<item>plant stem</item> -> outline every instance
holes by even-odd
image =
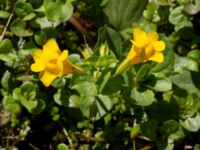
[[[29,143],[29,146],[34,150],[41,150],[35,146],[31,143]]]
[[[62,130],[67,139],[69,143],[70,147],[71,150],[75,150],[74,147],[73,143],[70,137],[69,136],[69,135],[66,129],[62,123],[60,122],[61,127],[62,125]]]
[[[6,26],[5,26],[0,38],[0,43],[2,41],[6,33],[8,27],[13,16],[13,13],[10,14],[12,15],[10,15],[6,24]]]
[[[105,142],[105,139],[101,137],[91,137],[77,132],[76,134],[81,138],[85,140],[85,141],[89,141],[100,142]]]

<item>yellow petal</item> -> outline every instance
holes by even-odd
[[[64,74],[64,70],[63,66],[64,68],[63,63],[62,61],[58,61],[57,64],[58,74],[56,74],[60,77],[62,77]]]
[[[49,52],[52,53],[56,53],[60,54],[61,52],[55,40],[56,39],[50,39],[50,41],[49,39],[43,47],[43,50],[44,54],[48,54]]]
[[[130,60],[134,57],[135,57],[136,53],[135,48],[134,50],[134,45],[132,45],[131,49],[128,54],[127,58]]]
[[[50,86],[50,85],[52,82],[57,76],[54,74],[49,73],[51,72],[45,71],[41,74],[40,79],[42,82],[46,87]]]
[[[135,28],[133,31],[134,35],[134,39],[132,43],[136,46],[138,47],[142,47],[146,45],[148,43],[148,39],[147,35],[144,31],[139,28]]]
[[[68,51],[66,50],[64,50],[60,56],[58,58],[59,61],[61,61],[65,60],[68,56]]]
[[[144,58],[148,58],[152,56],[153,53],[154,55],[155,50],[154,50],[152,45],[147,45],[149,46],[145,47],[145,51],[143,59]]]
[[[36,50],[33,55],[33,58],[35,62],[40,61],[44,59],[43,51],[39,49],[40,50]]]
[[[149,42],[152,41],[157,41],[159,37],[157,32],[153,31],[152,31],[148,33],[147,34],[149,41]]]
[[[165,43],[162,41],[157,41],[153,43],[153,46],[156,51],[163,51],[165,48]]]
[[[45,69],[45,65],[44,61],[37,61],[37,62],[32,64],[31,66],[31,70],[34,72],[40,72],[44,70]]]
[[[55,61],[50,61],[46,63],[46,70],[51,73],[54,74],[58,74],[57,61],[58,60],[53,60]]]
[[[160,63],[164,61],[164,55],[161,53],[155,53],[153,56],[148,59],[149,60],[154,61]]]

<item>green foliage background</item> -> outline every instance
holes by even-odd
[[[39,149],[43,150],[54,149],[60,150],[75,149],[84,150],[95,149],[139,149],[143,150],[150,149],[166,150],[191,148],[196,150],[200,149],[200,82],[199,78],[200,52],[200,0],[194,0],[118,0],[0,0],[0,78],[1,82],[0,89],[0,149]],[[74,73],[55,80],[49,88],[44,87],[39,80],[37,73],[32,73],[29,66],[33,63],[32,54],[50,38],[55,38],[61,49],[68,49],[70,53],[69,59],[75,64],[83,68],[85,73]],[[146,31],[155,30],[160,34],[160,39],[166,43],[165,56],[165,61],[159,64],[152,62],[147,62],[135,65],[129,68],[123,73],[119,75],[114,75],[119,64],[126,56],[131,46],[132,31],[133,27],[140,27]],[[83,50],[87,54],[84,58],[82,54]]]

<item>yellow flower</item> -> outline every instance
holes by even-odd
[[[131,42],[132,42],[132,47],[127,57],[131,62],[131,64],[135,64],[147,61],[148,60],[154,61],[160,63],[164,61],[164,56],[162,52],[165,48],[165,43],[162,41],[158,41],[159,37],[158,33],[157,33],[154,31],[149,32],[147,33],[140,29],[140,28],[136,28],[133,30],[134,38]]]
[[[73,70],[73,68],[69,61],[67,59],[68,55],[68,51],[66,50],[65,49],[62,53],[60,50],[55,40],[54,39],[50,39],[43,47],[43,50],[35,50],[37,51],[33,54],[33,58],[35,62],[31,66],[31,70],[35,72],[41,72],[40,75],[40,79],[46,87],[50,86],[50,85],[54,79],[58,77],[62,77],[63,75],[71,73]]]
[[[148,61],[148,60],[153,61],[160,63],[164,61],[164,56],[162,52],[165,48],[165,44],[163,41],[159,41],[159,36],[157,32],[153,31],[147,33],[140,29],[140,28],[137,28],[133,29],[133,39],[132,41],[131,39],[132,45],[130,52],[128,54],[127,58],[121,63],[117,69],[116,74],[118,74],[124,71],[128,66],[132,64],[132,65]]]

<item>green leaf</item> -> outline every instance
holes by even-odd
[[[77,84],[73,86],[72,85],[72,89],[74,89],[78,91],[81,96],[96,96],[98,93],[97,87],[96,87],[95,83],[91,82],[84,82]]]
[[[96,43],[95,47],[100,47],[103,43],[107,42],[109,46],[109,48],[113,51],[116,56],[116,57],[121,58],[122,58],[122,39],[119,33],[111,28],[110,28],[106,26],[102,27],[101,27],[98,32],[98,36],[97,45]]]
[[[102,91],[103,94],[107,95],[115,93],[122,89],[123,83],[124,83],[124,79],[123,76],[119,75],[118,76],[112,77],[111,77],[105,85]]]
[[[36,17],[36,14],[35,13],[31,13],[27,15],[23,18],[24,21],[28,21],[31,20]]]
[[[177,118],[179,109],[176,104],[175,106],[174,103],[169,103],[165,101],[157,101],[159,102],[155,103],[152,105],[150,113],[154,119],[156,119],[160,124],[160,122],[164,122],[171,119]]]
[[[13,46],[12,42],[8,39],[4,39],[4,40],[0,42],[0,54],[3,53],[7,53],[11,51],[13,47]]]
[[[69,98],[69,102],[68,107],[75,108],[79,108],[80,106],[80,97],[79,97],[75,95],[71,95]]]
[[[40,28],[44,29],[42,28],[52,27],[56,27],[61,23],[59,22],[55,22],[49,21],[48,22],[47,17],[38,17],[35,19],[35,23],[39,25],[40,27]]]
[[[187,130],[191,132],[197,132],[200,128],[200,115],[199,114],[197,115],[196,116],[192,118],[188,118],[184,120],[180,120],[180,124]]]
[[[91,108],[95,100],[95,97],[93,97],[83,96],[82,98],[81,96],[80,103],[80,109],[84,116],[88,117],[88,118],[92,115],[91,112]]]
[[[3,108],[8,111],[12,113],[17,114],[21,112],[21,108],[19,103],[15,100],[14,100],[12,96],[4,96],[3,100],[2,101]]]
[[[168,91],[172,89],[172,85],[171,81],[167,78],[160,78],[162,79],[157,79],[155,85],[153,85],[155,86],[149,85],[152,86],[153,89],[157,91],[164,92]]]
[[[137,125],[136,125],[131,129],[130,136],[132,139],[136,137],[141,131],[140,126],[138,123]]]
[[[45,15],[47,16],[48,20],[53,21],[57,21],[64,22],[68,20],[71,16],[73,12],[73,5],[71,4],[71,0],[55,0],[57,1],[51,0],[44,0]]]
[[[190,1],[184,5],[184,9],[188,14],[193,15],[197,14],[200,10],[200,4],[199,0],[193,0],[195,1],[191,2]]]
[[[97,110],[96,115],[96,119],[98,119],[102,117],[108,113],[111,109],[113,105],[110,98],[108,96],[102,95],[98,95],[96,102],[97,108],[96,106]]]
[[[44,28],[41,30],[37,32],[36,33],[34,36],[34,38],[37,44],[41,45],[41,46],[45,44],[47,40],[52,38],[56,38],[56,32],[55,28],[51,27],[47,27],[49,28]]]
[[[29,30],[26,29],[27,24],[26,23],[26,22],[21,19],[18,18],[16,19],[11,23],[10,28],[11,32],[13,32],[16,36],[23,37],[28,37],[33,35],[33,32]]]
[[[198,61],[200,61],[200,50],[199,49],[195,49],[195,50],[190,51],[187,55],[188,58]]]
[[[152,104],[152,103],[156,101],[154,97],[154,95],[153,91],[149,90],[149,89],[133,88],[131,93],[131,97],[134,101],[135,105],[144,106],[148,106]]]
[[[12,75],[11,72],[7,71],[6,71],[3,76],[1,80],[1,84],[4,89],[8,91],[10,88],[12,76],[11,78]]]
[[[5,19],[9,18],[10,14],[10,13],[6,11],[0,10],[0,18]]]
[[[157,126],[158,124],[156,120],[153,119],[147,122],[145,122],[140,125],[140,129],[143,135],[148,137],[152,139],[153,137],[153,139],[156,138],[157,133],[156,135]]]
[[[200,91],[195,85],[193,81],[193,79],[190,71],[185,71],[181,72],[181,73],[170,76],[170,78],[169,78],[172,82],[174,84],[178,86],[179,88],[184,89],[190,93],[196,93],[199,97],[200,95]]]
[[[57,145],[56,150],[69,150],[69,148],[66,144],[62,143],[61,143]]]
[[[54,101],[59,105],[64,106],[68,106],[69,100],[69,96],[67,94],[65,89],[58,89],[57,93],[54,94]]]
[[[148,21],[152,22],[156,22],[160,21],[160,18],[158,12],[159,5],[155,4],[157,3],[151,2],[147,5],[146,9],[143,14],[144,14],[144,16]]]
[[[136,22],[142,15],[143,11],[145,8],[148,1],[146,0],[141,1],[139,0],[109,0],[108,3],[104,9],[105,10],[103,10],[107,18],[109,24],[117,30],[121,30],[131,26],[134,23],[132,22]]]
[[[171,12],[169,16],[169,20],[171,24],[175,25],[175,31],[178,31],[183,28],[188,27],[192,28],[193,26],[193,25],[190,20],[189,17],[190,16],[188,16],[183,13],[184,8],[183,6],[179,6],[171,10]]]
[[[183,56],[182,57],[176,56],[175,59],[176,57],[175,62],[175,71],[178,72],[183,71],[181,70],[187,69],[189,70],[198,72],[199,70],[197,61],[194,60]]]
[[[160,132],[164,135],[168,136],[178,131],[179,127],[179,123],[174,120],[169,120],[165,122],[164,122],[162,126],[160,128]]]
[[[23,17],[31,13],[32,11],[33,13],[33,8],[31,4],[29,3],[21,2],[17,2],[14,8],[14,11],[17,16],[22,17]]]
[[[25,97],[29,100],[34,100],[36,96],[36,94],[37,86],[33,83],[29,81],[25,82],[21,87],[21,95]]]

